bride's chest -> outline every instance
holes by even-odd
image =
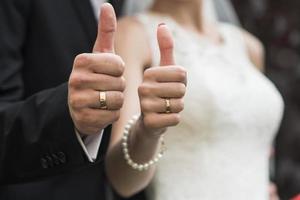
[[[282,116],[283,102],[279,93],[272,83],[262,74],[254,68],[252,64],[244,58],[239,57],[233,58],[233,56],[225,53],[210,51],[203,54],[191,54],[184,56],[176,56],[178,64],[185,66],[188,73],[188,85],[185,100],[185,108],[183,120],[189,123],[197,121],[207,122],[202,126],[225,127],[243,127],[244,129],[253,128],[260,132],[266,129],[275,129],[277,126]]]

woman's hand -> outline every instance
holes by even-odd
[[[148,66],[151,62],[151,51],[148,45],[147,36],[142,25],[133,20],[129,21],[125,19],[119,23],[116,40],[116,53],[121,56],[126,64],[124,76],[126,79],[126,89],[124,93],[124,105],[121,111],[120,119],[113,125],[109,150],[106,159],[106,165],[107,175],[114,189],[123,197],[128,197],[137,192],[145,188],[151,180],[155,171],[155,165],[150,165],[148,170],[138,172],[129,164],[125,154],[124,135],[124,128],[133,115],[141,112],[141,116],[135,125],[131,123],[130,132],[127,138],[128,142],[126,146],[128,154],[134,163],[139,164],[143,164],[148,163],[157,156],[161,146],[160,136],[169,126],[173,126],[179,123],[180,119],[179,113],[183,110],[183,97],[185,93],[186,81],[186,71],[181,67],[174,65],[173,52],[173,42],[171,34],[166,26],[162,25],[158,27],[158,43],[160,48],[161,58],[160,66],[154,67],[144,70],[144,66]],[[137,107],[140,103],[140,109]]]
[[[180,121],[180,113],[184,108],[184,103],[183,98],[186,91],[186,71],[183,67],[175,65],[173,54],[173,40],[170,32],[166,25],[162,24],[158,26],[157,35],[161,56],[160,66],[147,69],[144,73],[143,82],[139,87],[138,92],[140,100],[141,109],[142,115],[140,120],[146,130],[146,132],[156,136],[162,134],[167,127],[177,125]]]

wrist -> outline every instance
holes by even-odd
[[[91,136],[100,134],[106,127],[105,126],[93,127],[93,128],[82,126],[78,124],[74,121],[74,126],[75,130],[81,138],[85,138]]]
[[[142,122],[138,116],[134,116],[128,123],[125,127],[123,134],[122,141],[122,149],[124,156],[125,160],[130,167],[136,170],[142,171],[147,170],[153,165],[158,162],[163,155],[165,148],[164,142],[163,138],[161,134],[153,135],[144,129]]]
[[[167,128],[159,129],[151,129],[147,128],[144,124],[143,118],[142,114],[137,121],[134,128],[134,132],[138,134],[142,139],[153,141],[158,141],[165,132],[166,132]]]

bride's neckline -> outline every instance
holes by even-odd
[[[156,11],[148,11],[143,14],[159,19],[163,19],[166,23],[167,25],[174,26],[174,28],[175,28],[189,35],[191,35],[198,40],[202,42],[208,43],[213,46],[218,47],[224,47],[226,44],[226,38],[225,38],[223,30],[221,30],[220,26],[217,25],[220,23],[216,22],[217,23],[206,21],[205,24],[206,29],[212,29],[217,32],[216,34],[218,35],[216,40],[214,40],[210,38],[205,35],[190,29],[186,28],[181,24],[175,20],[175,19],[168,15],[155,12]],[[208,34],[210,33],[205,33]]]

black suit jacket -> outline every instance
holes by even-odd
[[[105,180],[103,165],[103,159],[109,140],[110,129],[106,129],[97,161],[93,163],[89,163],[74,133],[74,126],[70,117],[67,102],[68,87],[67,82],[72,68],[74,57],[78,54],[85,52],[91,52],[96,35],[97,25],[92,8],[88,0],[0,0],[0,7],[0,199],[28,199],[32,200],[39,199],[103,199]],[[120,11],[120,3],[116,8]]]

